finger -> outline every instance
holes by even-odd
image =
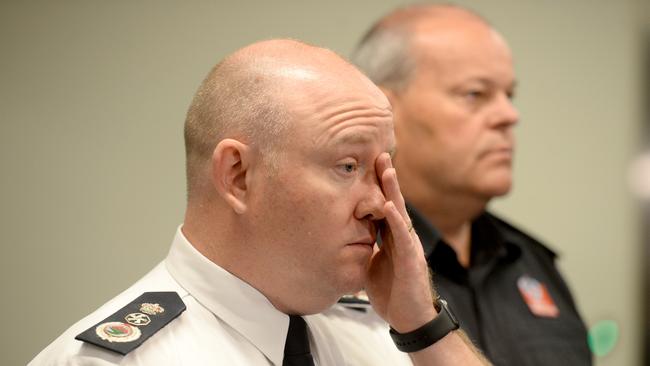
[[[398,209],[403,215],[404,219],[408,219],[404,203],[404,199],[401,193],[397,179],[396,172],[393,167],[391,158],[388,153],[381,153],[376,161],[376,169],[378,180],[387,201],[393,201]]]
[[[390,155],[387,153],[381,153],[377,158],[375,164],[375,168],[377,176],[377,178],[381,185],[381,178],[385,170],[391,167],[392,167],[392,165],[390,161]]]
[[[397,178],[396,172],[389,160],[390,167],[384,170],[381,179],[382,184],[381,185],[387,200],[391,201],[395,204],[396,208],[402,217],[407,223],[407,225],[410,225],[410,218],[408,215],[405,205],[405,201],[401,192]]]
[[[379,222],[379,231],[381,235],[381,249],[387,251],[390,256],[391,245],[390,243],[391,243],[393,239],[392,237],[392,233],[388,224],[386,220],[385,219],[380,221]]]
[[[412,248],[414,244],[412,236],[410,235],[409,228],[402,215],[398,210],[396,206],[392,201],[387,201],[384,207],[384,213],[392,234],[392,239],[387,243],[390,247],[389,253],[397,260],[404,256],[411,256],[412,252]]]

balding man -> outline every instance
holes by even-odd
[[[70,328],[32,361],[31,365],[343,365],[348,362],[336,335],[320,313],[344,295],[365,287],[375,310],[391,327],[397,345],[409,355],[394,350],[393,356],[403,364],[476,365],[483,363],[461,336],[444,302],[435,307],[422,247],[411,226],[391,163],[394,142],[391,107],[383,94],[360,72],[332,52],[293,41],[260,42],[238,51],[217,65],[202,83],[188,112],[185,127],[188,188],[188,202],[184,223],[177,231],[168,256],[139,282]],[[381,250],[374,244],[379,227],[383,242]]]
[[[506,194],[511,189],[514,143],[513,129],[520,117],[511,102],[516,85],[511,52],[501,35],[476,14],[458,7],[435,5],[417,5],[398,9],[379,20],[363,38],[351,58],[386,94],[393,107],[397,151],[394,162],[416,231],[420,237],[439,292],[455,310],[461,325],[496,365],[590,365],[591,361],[585,329],[568,288],[555,267],[555,254],[536,240],[485,210],[490,199]]]

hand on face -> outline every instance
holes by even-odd
[[[435,317],[436,312],[433,306],[433,294],[427,265],[422,246],[417,235],[413,230],[409,231],[411,221],[407,213],[405,204],[389,154],[383,153],[376,159],[376,172],[386,200],[383,209],[385,219],[381,230],[382,248],[376,248],[369,266],[366,290],[372,305],[376,312],[398,332],[406,332],[416,329]]]

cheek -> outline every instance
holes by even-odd
[[[448,113],[440,119],[438,127],[439,137],[439,143],[442,149],[441,153],[449,154],[453,158],[458,159],[471,160],[476,158],[478,154],[483,148],[484,141],[482,141],[483,131],[484,127],[481,118],[472,115],[465,111],[454,110]]]
[[[337,190],[330,185],[312,183],[307,190],[298,192],[293,196],[296,214],[301,216],[304,227],[316,228],[322,233],[332,232],[331,231],[345,222],[349,212],[348,206],[350,206],[346,191],[342,189]]]
[[[336,194],[333,189],[323,182],[323,178],[313,179],[307,179],[301,176],[301,179],[285,179],[275,184],[275,188],[267,190],[268,200],[268,210],[266,214],[268,218],[279,231],[283,231],[286,235],[311,240],[320,240],[329,233],[336,220],[340,215],[342,208]]]
[[[452,151],[461,147],[463,143],[472,133],[472,127],[470,126],[471,116],[454,101],[447,97],[436,96],[431,98],[427,104],[421,103],[414,104],[404,110],[402,127],[405,143],[419,143],[424,144],[431,149],[436,149],[444,152],[448,150]]]

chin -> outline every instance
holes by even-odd
[[[508,172],[504,172],[500,174],[496,174],[483,178],[476,190],[482,193],[481,194],[489,198],[502,196],[507,195],[511,191],[512,185],[512,177],[508,169]]]
[[[504,185],[499,185],[491,187],[489,190],[488,195],[492,197],[499,197],[507,195],[511,190],[512,185],[510,184],[502,184]]]
[[[365,286],[367,275],[365,267],[359,271],[358,269],[346,271],[346,275],[342,278],[340,280],[338,288],[338,292],[341,293],[339,297],[343,295],[355,293],[363,289]]]

